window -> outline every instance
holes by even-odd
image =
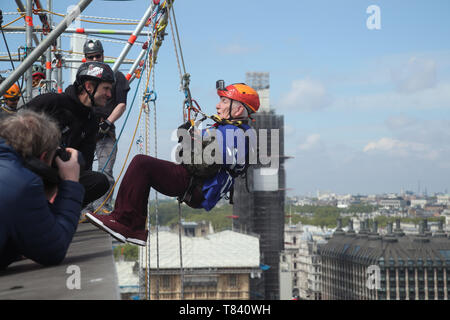
[[[170,276],[166,276],[168,275],[162,277],[162,287],[166,289],[170,288],[171,284],[171,280]]]
[[[395,265],[395,261],[392,257],[390,258],[389,259],[389,264],[390,266],[394,266]]]
[[[238,285],[238,279],[237,275],[229,275],[228,278],[228,286],[234,288],[236,288]]]

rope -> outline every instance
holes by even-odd
[[[155,214],[156,236],[156,245],[157,267],[157,272],[159,275],[159,223],[158,208],[159,204],[158,197],[158,192],[155,192]],[[155,157],[156,159],[158,155],[157,148],[157,125],[156,127],[157,121],[157,114],[156,101],[154,101],[154,139]],[[156,297],[159,301],[159,277],[158,275],[156,282],[157,280],[156,286],[157,290],[156,295]],[[153,70],[153,90],[155,90],[155,70]]]
[[[118,25],[136,25],[139,23],[133,22],[122,22],[124,23],[118,22],[105,22],[88,20],[84,19],[81,19],[79,20],[84,22],[91,23],[101,24]],[[41,9],[39,10],[35,10],[38,12],[45,12],[62,17],[66,17],[66,15],[54,12],[45,9]]]
[[[181,290],[180,295],[180,299],[183,300],[184,298],[184,269],[183,265],[182,248],[182,231],[181,233],[182,227],[182,222],[181,218],[182,214],[181,203],[179,200],[178,204],[179,210],[178,209],[179,217],[179,248],[180,268],[180,288]]]
[[[113,20],[120,21],[139,22],[139,20],[133,19],[119,18],[107,17],[103,17],[84,15],[80,15],[80,17],[92,18],[93,19],[98,19]],[[21,11],[15,11],[13,12],[3,12],[3,15],[18,15],[25,14],[25,12]],[[45,9],[41,8],[41,10],[35,10],[37,15],[39,11],[44,10]]]
[[[184,59],[182,53],[181,47],[181,43],[179,38],[178,29],[176,25],[175,15],[173,5],[173,0],[168,2],[172,3],[172,7],[173,23],[170,17],[170,11],[168,18],[171,30],[174,46],[175,54],[177,61],[178,68],[180,76],[180,87],[184,86],[183,85],[183,74],[186,74],[185,69]],[[184,298],[184,270],[183,261],[182,238],[182,215],[181,202],[178,198],[178,209],[179,231],[179,248],[180,270],[180,299],[183,300]],[[180,57],[179,58],[177,47],[177,43],[174,32],[174,25],[175,25],[176,34],[177,36],[180,53]],[[183,105],[183,122],[187,121],[186,120],[186,116]],[[181,71],[180,58],[181,56],[181,60],[183,68],[183,72]]]
[[[57,51],[59,51],[69,53],[69,54],[80,55],[84,56],[84,53],[72,51],[73,50],[63,50],[61,49]],[[115,59],[117,59],[117,57],[109,56],[104,55],[104,58]],[[128,59],[125,61],[134,62],[134,60],[130,59]],[[52,51],[56,51],[57,50],[52,49]]]
[[[101,17],[85,15],[80,15],[80,17],[83,17],[95,19],[101,19],[110,20],[121,21],[136,22],[136,25],[139,21],[140,20],[132,19],[121,18],[105,17]]]
[[[21,16],[6,24],[7,25],[2,25],[2,28],[6,27],[19,20],[25,16],[25,14],[22,14]]]
[[[153,61],[156,60],[155,48],[156,46],[156,41],[155,41],[158,35],[158,31],[154,33],[154,38],[152,46],[152,59],[148,72],[150,72],[153,66]],[[131,109],[132,108],[130,108],[118,138],[117,138],[112,150],[111,154],[117,146],[118,142],[119,141],[124,129],[126,123],[128,119]],[[94,212],[95,213],[104,205],[109,198],[113,192],[116,185],[119,179],[120,178],[118,178],[115,183],[109,194],[103,202]],[[130,150],[134,140],[137,129],[137,127],[136,127],[129,150]],[[147,50],[146,55],[145,62],[146,62],[149,55],[150,49],[150,45]],[[150,77],[147,78],[147,82],[144,88],[148,88],[149,81]],[[123,169],[128,158],[128,156],[129,152],[128,152],[124,165],[122,168],[121,172],[122,174]],[[136,95],[137,91],[136,89],[132,104],[133,106],[134,102]],[[109,157],[102,171],[102,173],[104,169],[108,163],[110,159],[110,157]],[[139,85],[142,78],[139,78],[138,87]],[[140,120],[140,116],[139,115],[138,123],[138,125]],[[142,111],[142,106],[141,108],[141,113]],[[119,176],[120,177],[121,173]]]
[[[6,108],[2,106],[0,106],[1,109],[10,114],[16,113],[14,111],[10,110],[9,110]]]
[[[114,191],[115,187],[119,180],[121,176],[129,156],[130,151],[133,144],[141,117],[141,116],[143,109],[141,104],[141,106],[137,124],[131,140],[131,143],[129,147],[127,155],[118,178],[116,180],[108,195],[103,202],[94,212],[94,214],[98,212],[104,205]],[[128,112],[121,130],[119,135],[117,138],[115,143],[113,147],[112,153],[117,146],[118,142],[120,139],[124,129],[127,122],[138,91],[139,85],[141,81],[141,77],[138,82],[138,85],[136,90],[132,101],[131,106]],[[110,157],[109,157],[102,171],[102,173],[104,169],[108,163],[110,159]],[[150,46],[147,50],[146,59],[147,59]],[[145,87],[146,89],[148,86],[148,79]]]
[[[107,36],[101,35],[96,35],[96,37],[91,37],[90,35],[89,39],[96,40],[100,40],[106,42],[117,43],[122,45],[128,42],[128,40],[124,39]],[[67,35],[67,34],[60,35],[68,38],[72,38],[85,39],[84,37],[79,36],[76,34]],[[143,42],[137,41],[135,41],[135,44],[143,44]],[[128,60],[130,59],[125,59],[125,61]],[[83,55],[85,54],[79,53]]]

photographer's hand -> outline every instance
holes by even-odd
[[[78,162],[78,150],[71,148],[66,148],[66,150],[70,155],[70,159],[66,161],[62,161],[57,155],[55,161],[58,168],[59,175],[62,180],[69,180],[77,182],[79,181],[80,170],[80,166]]]

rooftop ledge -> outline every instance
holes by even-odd
[[[13,263],[5,270],[0,272],[0,300],[105,300],[120,300],[117,272],[115,266],[112,248],[112,238],[92,225],[85,223],[79,225],[64,261],[59,266],[44,267],[28,259]]]

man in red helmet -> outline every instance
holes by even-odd
[[[216,122],[212,127],[202,130],[201,137],[212,136],[216,139],[219,160],[208,165],[187,163],[178,164],[144,155],[138,155],[133,158],[124,176],[117,195],[113,212],[108,216],[96,214],[85,214],[88,220],[120,241],[146,246],[148,231],[145,231],[149,191],[152,187],[157,191],[167,196],[176,197],[192,208],[202,208],[209,211],[229,192],[234,183],[234,178],[246,171],[249,148],[248,143],[240,144],[236,138],[240,133],[244,134],[250,128],[247,123],[250,114],[257,111],[260,103],[258,94],[255,90],[244,84],[235,84],[225,87],[223,81],[218,81],[216,86],[220,100],[216,106],[217,114],[214,118]],[[226,139],[230,132],[232,139]]]
[[[46,79],[45,71],[44,68],[40,65],[37,64],[32,66],[32,85],[33,89],[32,90],[32,98],[33,98],[41,94],[47,93],[46,87],[44,82],[42,81]]]

